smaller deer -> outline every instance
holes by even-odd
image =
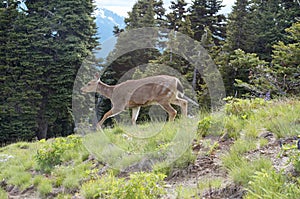
[[[175,119],[177,112],[171,105],[172,103],[181,107],[181,111],[184,116],[187,116],[187,101],[182,98],[184,94],[183,91],[183,87],[180,81],[176,77],[164,75],[154,76],[136,80],[129,80],[119,84],[115,85],[108,85],[102,82],[98,73],[96,73],[95,78],[89,82],[85,86],[81,88],[81,92],[85,93],[90,92],[97,92],[110,99],[112,104],[112,108],[104,115],[102,119],[98,122],[97,127],[101,129],[101,126],[107,118],[112,117],[122,112],[127,108],[132,108],[132,124],[136,125],[136,121],[141,107],[146,106],[157,104],[161,106],[169,115],[169,121],[173,121]]]

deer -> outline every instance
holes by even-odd
[[[132,108],[132,116],[131,121],[133,125],[136,125],[136,121],[138,117],[141,106],[142,107],[153,105],[160,105],[168,114],[168,120],[173,122],[178,112],[170,105],[172,104],[180,106],[182,115],[187,118],[187,110],[188,104],[187,100],[183,99],[184,94],[183,87],[179,79],[173,76],[163,75],[152,76],[140,79],[134,80],[128,80],[119,84],[113,85],[107,85],[101,81],[99,73],[96,73],[94,78],[79,90],[83,93],[95,92],[99,93],[109,99],[112,103],[112,107],[109,111],[105,113],[101,120],[97,123],[97,127],[99,130],[106,119],[117,115],[123,111],[128,108]]]

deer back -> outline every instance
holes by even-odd
[[[144,106],[157,103],[156,102],[165,100],[170,102],[177,97],[178,93],[183,93],[182,86],[177,78],[169,76],[163,75],[158,76],[154,76],[141,79],[137,80],[129,80],[115,86],[111,100],[114,107],[121,109],[125,109],[127,107]]]

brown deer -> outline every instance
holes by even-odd
[[[111,110],[108,111],[98,123],[97,127],[101,128],[101,126],[106,119],[114,116],[122,112],[127,108],[132,108],[132,124],[136,124],[136,121],[141,107],[156,104],[160,105],[169,115],[169,121],[173,121],[175,119],[177,112],[171,105],[172,103],[181,107],[181,111],[184,116],[187,116],[187,101],[181,97],[183,97],[183,87],[180,81],[176,77],[164,75],[154,76],[136,80],[129,80],[119,84],[115,85],[108,85],[102,82],[98,73],[97,72],[94,79],[87,83],[87,85],[81,88],[82,93],[93,92],[97,92],[103,95],[111,100],[112,106]]]

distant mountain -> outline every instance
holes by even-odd
[[[108,54],[114,47],[116,42],[116,38],[113,35],[113,27],[116,25],[120,27],[120,28],[124,28],[125,26],[124,19],[125,18],[113,12],[104,8],[98,8],[96,12],[96,23],[98,31],[97,36],[101,37],[100,38],[100,42],[102,50],[99,52],[97,52],[97,57],[105,58]]]
[[[124,17],[120,16],[117,14],[111,11],[104,8],[98,8],[98,9],[96,12],[96,24],[98,28],[98,36],[100,36],[100,41],[102,42],[108,39],[113,36],[113,27],[116,25],[120,27],[121,28],[125,28]]]

